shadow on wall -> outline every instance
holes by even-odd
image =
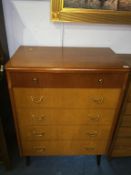
[[[62,24],[60,23],[54,23],[50,21],[50,1],[48,0],[41,0],[43,1],[37,0],[39,1],[33,0],[26,0],[28,1],[22,0],[17,1],[15,0],[12,0],[8,1],[4,1],[5,6],[6,20],[7,26],[8,38],[10,49],[10,54],[11,56],[19,45],[34,45],[57,46],[61,46],[61,28]]]
[[[5,5],[5,9],[7,29],[8,41],[9,45],[10,55],[14,53],[18,46],[23,45],[31,45],[60,46],[62,45],[72,47],[110,47],[117,53],[131,53],[131,46],[130,42],[131,38],[131,26],[123,25],[118,25],[96,24],[92,24],[68,23],[54,23],[50,21],[50,0],[37,0],[39,1],[33,0],[2,0]]]
[[[10,39],[11,37],[12,43],[14,45],[11,45],[12,49],[11,47],[11,56],[13,52],[21,45],[22,45],[23,41],[24,32],[25,28],[25,26],[21,18],[21,17],[18,12],[15,6],[15,5],[12,0],[10,1],[8,1],[10,8],[10,14],[12,15],[9,17],[13,19],[8,19],[13,22],[10,22],[10,24],[12,27],[11,31],[9,28],[10,35]]]
[[[10,57],[19,46],[20,45],[21,45],[23,38],[23,34],[25,27],[20,16],[19,15],[17,10],[14,5],[13,0],[5,0],[7,1],[3,1],[4,14],[5,18],[6,30],[8,42],[8,44],[10,55]]]

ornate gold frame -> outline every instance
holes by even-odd
[[[102,23],[119,24],[131,24],[131,11],[124,11],[106,10],[95,10],[89,9],[71,8],[63,8],[64,0],[51,0],[51,20],[55,22],[80,22],[97,23]]]

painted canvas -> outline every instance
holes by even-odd
[[[78,8],[93,9],[108,10],[124,11],[131,11],[131,0],[64,0],[64,8]]]
[[[105,24],[103,23],[114,24],[124,24],[131,25],[131,0],[51,0],[51,13],[52,21],[57,22],[61,22],[59,21],[66,22],[81,22],[96,23],[100,23]]]

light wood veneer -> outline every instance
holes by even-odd
[[[18,142],[21,156],[46,155],[86,155],[90,154],[95,155],[108,154],[109,149],[111,144],[113,135],[118,119],[118,114],[122,101],[124,95],[129,73],[129,67],[119,60],[112,50],[107,48],[69,48],[47,47],[25,47],[21,46],[6,66],[9,90],[11,99]]]

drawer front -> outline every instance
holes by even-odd
[[[100,154],[105,154],[106,152],[106,142],[104,141],[98,142],[100,141],[95,142],[95,141],[90,142],[86,141],[45,141],[41,142],[23,142],[22,151],[23,151],[22,154],[23,156],[34,155],[64,155],[77,155]]]
[[[14,88],[14,98],[16,105],[16,107],[33,107],[31,108],[38,107],[46,107],[55,108],[53,107],[59,108],[63,107],[64,108],[89,108],[87,107],[94,108],[113,108],[113,109],[117,107],[118,102],[121,90],[119,89],[99,89],[73,88],[75,89],[67,88],[45,88],[41,89],[37,88],[38,89],[33,88],[27,89],[29,88]]]
[[[127,137],[131,139],[131,128],[127,127],[121,127],[119,128],[118,137]]]
[[[19,124],[26,125],[90,125],[110,125],[112,124],[115,113],[115,110],[101,109],[66,109],[62,108],[58,109],[50,108],[52,109],[44,109],[38,108],[40,109],[30,108],[18,108],[17,111],[17,113]]]
[[[128,102],[126,105],[125,110],[125,114],[127,115],[131,114],[131,103]]]
[[[121,121],[121,122],[120,126],[125,127],[126,126],[127,127],[131,127],[131,115],[124,115]]]
[[[131,84],[130,82],[128,93],[128,101],[131,102]]]
[[[131,147],[131,139],[129,138],[118,138],[120,137],[116,138],[116,141],[114,145],[116,147],[123,147],[128,148],[126,147]]]
[[[131,147],[114,147],[112,154],[112,156],[131,156]]]
[[[110,128],[110,126],[98,126],[100,127],[92,126],[83,126],[79,125],[81,126],[44,126],[26,127],[21,127],[20,132],[21,130],[21,135],[23,140],[33,140],[31,141],[40,140],[104,140],[108,140]]]
[[[113,152],[112,151],[112,156],[131,156],[131,139],[125,138],[118,138],[117,137],[116,142],[114,145]]]
[[[125,77],[124,73],[112,73],[114,72],[106,73],[76,73],[76,71],[74,76],[74,73],[51,73],[25,72],[10,72],[12,85],[14,87],[43,87],[48,88],[52,87],[57,88],[73,88],[78,87],[76,88],[89,87],[93,88],[96,87],[101,87],[108,88],[112,87],[116,88],[123,87],[123,83],[125,79]]]

